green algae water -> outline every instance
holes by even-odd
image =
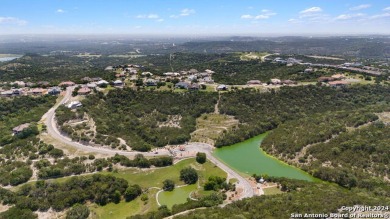
[[[159,193],[158,197],[157,197],[161,205],[165,205],[169,208],[171,209],[174,204],[181,204],[186,202],[191,192],[196,190],[197,188],[197,184],[193,184],[191,185],[185,186],[177,188],[176,188],[172,191],[164,191],[160,193]]]
[[[267,134],[265,133],[240,143],[225,147],[221,148],[215,150],[214,155],[219,159],[234,169],[238,171],[249,175],[256,174],[266,174],[270,176],[284,177],[288,178],[304,180],[311,181],[315,181],[316,179],[307,173],[295,167],[289,165],[273,157],[266,154],[260,147],[261,142],[265,138]]]

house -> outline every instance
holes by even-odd
[[[341,80],[346,78],[344,74],[335,74],[330,77],[334,78],[338,80]]]
[[[259,80],[251,80],[247,82],[247,85],[260,85],[261,83],[261,81]]]
[[[199,82],[205,82],[203,83],[213,84],[214,82],[214,80],[210,77],[205,77],[201,79],[199,79]]]
[[[271,84],[275,85],[280,84],[281,84],[281,80],[279,79],[272,79],[270,80]]]
[[[26,85],[27,87],[31,87],[35,86],[35,83],[31,82],[27,82]]]
[[[190,69],[189,72],[190,74],[194,74],[198,73],[198,70],[196,69]]]
[[[113,66],[108,66],[103,70],[108,71],[113,71],[114,70]]]
[[[298,84],[294,81],[290,80],[284,80],[283,79],[282,84],[287,85],[289,85]]]
[[[76,92],[80,95],[89,95],[87,94],[91,93],[91,89],[87,87],[83,87],[81,88]]]
[[[190,75],[188,78],[188,80],[192,81],[197,80],[197,76],[195,75]]]
[[[61,93],[61,89],[58,87],[53,87],[49,89],[48,92],[49,95],[57,95]]]
[[[175,84],[175,88],[184,89],[188,89],[190,85],[189,83],[185,82],[179,82]]]
[[[312,68],[308,68],[304,70],[304,73],[312,73],[314,70]]]
[[[148,79],[145,81],[145,85],[148,86],[157,86],[157,80],[152,79]]]
[[[123,86],[123,82],[121,80],[117,80],[113,82],[114,86],[120,87],[118,86]]]
[[[152,76],[154,75],[150,72],[142,72],[141,75],[144,76]]]
[[[193,84],[192,84],[187,88],[190,90],[199,90],[200,87],[199,84],[195,83]]]
[[[207,69],[206,68],[205,72],[211,74],[216,73],[214,71]]]
[[[1,92],[1,96],[6,97],[11,97],[13,95],[13,91],[11,90],[6,90],[8,91],[3,91]]]
[[[95,84],[98,84],[96,85],[100,87],[103,86],[107,85],[110,83],[105,80],[100,80]]]
[[[29,128],[30,124],[28,123],[24,123],[26,124],[22,124],[12,129],[13,135],[19,134],[19,133],[28,128]]]
[[[228,90],[228,87],[226,85],[222,84],[220,85],[218,85],[216,89],[219,91],[226,90]]]
[[[82,104],[78,101],[74,101],[70,102],[67,106],[67,108],[72,109],[74,109],[82,106]]]
[[[123,73],[119,73],[114,76],[117,78],[122,78],[126,77],[125,73],[121,72]]]
[[[92,89],[97,87],[97,84],[93,82],[92,83],[88,83],[87,86],[88,88]]]
[[[25,87],[26,85],[26,83],[22,81],[16,81],[11,84],[15,84],[19,87]]]
[[[22,93],[24,92],[20,89],[16,89],[12,90],[12,95],[17,96],[24,94]]]
[[[30,93],[33,95],[42,95],[44,93],[44,89],[40,88],[35,88],[31,90],[30,89]]]
[[[74,82],[70,81],[64,81],[66,82],[62,82],[58,85],[60,86],[63,87],[61,86],[66,87],[73,86],[76,84]]]
[[[350,83],[346,81],[332,81],[328,83],[331,87],[344,87],[348,85]]]
[[[91,82],[97,82],[103,79],[100,77],[93,77],[92,79],[91,77]]]

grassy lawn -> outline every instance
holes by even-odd
[[[180,174],[180,170],[186,167],[190,166],[196,169],[199,175],[200,183],[203,184],[203,180],[213,175],[227,178],[226,177],[226,173],[224,172],[209,161],[202,165],[197,163],[194,158],[184,160],[172,166],[156,169],[146,169],[142,170],[134,168],[129,169],[125,170],[121,170],[116,173],[110,172],[103,172],[103,174],[109,174],[118,177],[126,179],[130,184],[139,184],[142,188],[157,187],[162,188],[162,182],[166,179],[170,179],[174,181],[178,185],[184,185],[184,183],[179,180]]]
[[[127,202],[123,201],[117,204],[111,203],[108,204],[104,206],[100,206],[96,204],[93,204],[89,206],[90,212],[91,210],[90,218],[97,219],[109,219],[113,218],[124,219],[129,216],[135,214],[140,213],[143,203],[140,199],[141,198],[137,198],[137,199],[130,202]]]
[[[264,194],[267,195],[272,195],[284,193],[278,188],[276,187],[272,187],[270,188],[266,188],[262,190],[264,190]]]
[[[257,59],[259,60],[263,57],[269,54],[265,52],[264,53],[254,52],[250,52],[248,53],[241,53],[240,59],[244,61],[248,61],[250,60]]]
[[[226,130],[226,131],[237,125],[238,125],[239,121],[235,119],[231,116],[218,114],[203,114],[203,115],[196,119],[196,131],[194,131],[191,135],[191,141],[196,142],[205,142],[211,144],[213,144],[216,139]]]

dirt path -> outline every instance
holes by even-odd
[[[215,107],[214,114],[220,114],[219,108],[220,98],[221,100],[221,95],[222,94],[218,93],[218,99],[216,105],[215,103]]]

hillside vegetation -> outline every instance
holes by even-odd
[[[311,86],[285,87],[281,87],[279,91],[271,90],[271,92],[265,93],[250,89],[238,90],[226,93],[221,96],[220,107],[220,112],[224,114],[235,116],[240,122],[238,128],[226,133],[216,141],[216,146],[219,147],[234,144],[267,131],[274,129],[286,121],[307,117],[311,115],[343,110],[356,110],[365,108],[369,106],[380,111],[383,107],[387,107],[390,102],[390,87],[377,85],[357,85],[342,89],[335,89],[328,87],[320,87]],[[355,115],[357,123],[360,119],[365,120],[362,115]]]
[[[190,140],[190,133],[195,131],[196,122],[196,118],[205,113],[209,113],[214,111],[214,106],[217,100],[217,93],[203,92],[190,92],[182,93],[164,92],[142,91],[135,91],[131,89],[111,90],[106,96],[100,93],[96,95],[92,95],[83,102],[84,107],[78,110],[78,114],[86,113],[92,117],[96,123],[96,128],[98,135],[108,135],[124,139],[126,143],[136,150],[146,151],[155,146],[160,147],[169,144],[179,144]],[[68,117],[72,118],[73,114],[70,113]]]

